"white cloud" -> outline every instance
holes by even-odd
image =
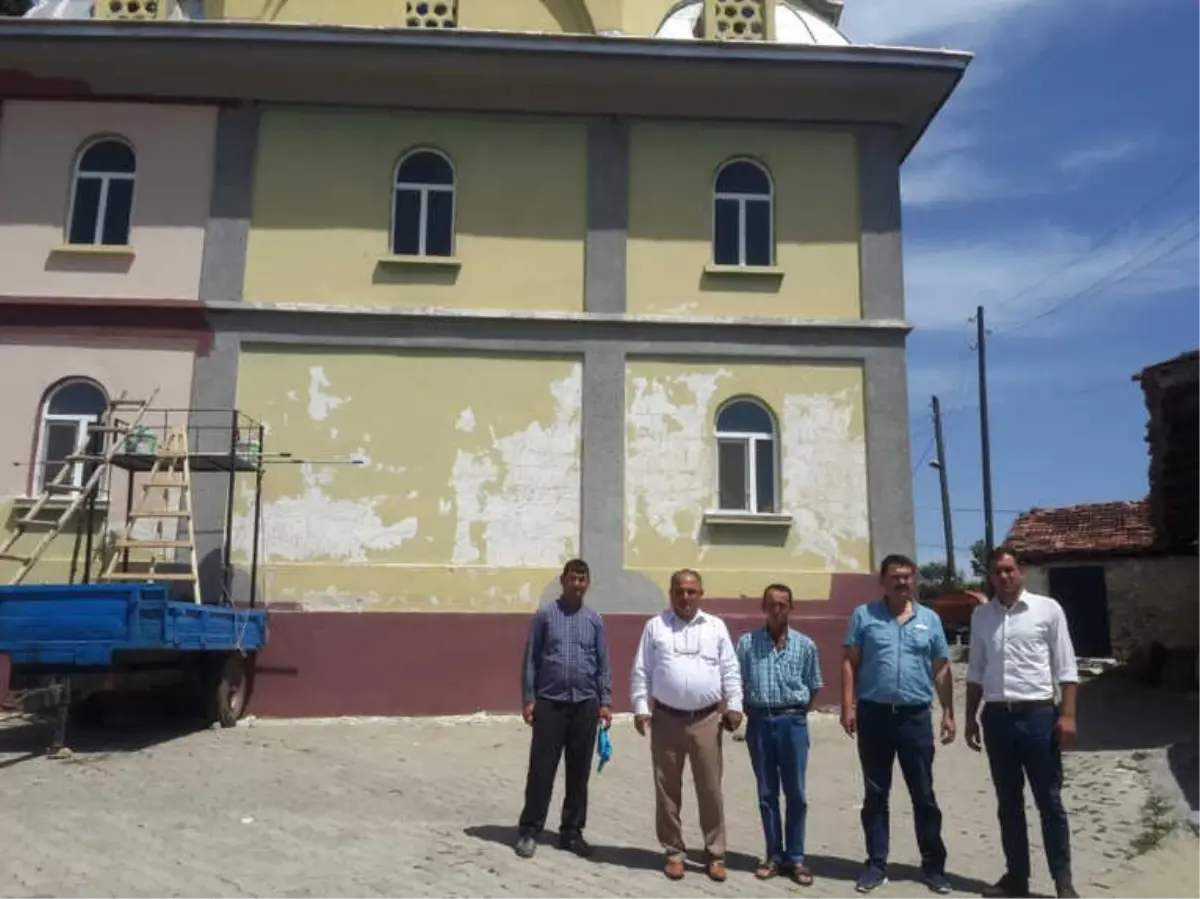
[[[1098,169],[1121,162],[1147,150],[1149,141],[1145,139],[1129,138],[1115,138],[1087,147],[1083,147],[1064,154],[1058,161],[1058,167],[1063,173],[1080,176],[1087,175]]]
[[[932,244],[910,243],[905,252],[905,280],[909,317],[919,328],[938,331],[961,330],[979,303],[987,307],[989,328],[997,331],[1030,320],[1085,290],[1085,295],[1071,301],[1075,311],[1101,299],[1107,302],[1136,298],[1140,301],[1174,290],[1197,286],[1197,256],[1195,238],[1187,245],[1191,222],[1180,222],[1177,217],[1156,228],[1130,232],[1090,251],[1091,241],[1080,234],[1049,228],[1031,229],[991,240]],[[1056,316],[1022,333],[1032,336],[1050,334],[1062,319]],[[1174,246],[1178,249],[1167,257],[1154,261]]]
[[[906,207],[942,205],[1036,194],[1044,189],[1031,179],[1010,175],[1003,175],[982,165],[979,160],[962,153],[942,156],[931,161],[903,169],[901,176],[902,199]]]
[[[1022,14],[1048,6],[1047,0],[854,0],[847,4],[842,23],[843,30],[855,43],[894,45],[946,46],[946,41],[959,41],[968,44],[979,44],[999,36],[1004,26]]]

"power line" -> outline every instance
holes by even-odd
[[[971,513],[982,513],[984,509],[977,507],[965,507],[955,506],[950,508],[952,512]],[[1011,509],[995,508],[993,511],[1000,514],[1020,514],[1028,510],[1018,509]],[[915,508],[929,510],[940,510],[941,506],[926,504],[917,504]]]
[[[928,459],[934,444],[935,438],[932,434],[924,451],[921,455],[918,462],[914,466],[911,473],[914,475]]]

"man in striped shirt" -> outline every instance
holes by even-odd
[[[782,584],[771,584],[763,593],[764,627],[741,636],[736,649],[743,682],[744,707],[748,721],[746,739],[755,776],[766,849],[764,860],[755,873],[760,880],[770,879],[785,870],[798,885],[809,886],[814,879],[805,865],[805,832],[807,805],[805,791],[806,768],[810,741],[806,715],[822,685],[817,648],[812,639],[788,626],[794,599],[790,588]],[[779,794],[781,783],[786,799],[786,819],[781,821]]]
[[[559,599],[541,606],[533,616],[527,641],[522,672],[523,719],[533,729],[524,805],[519,821],[519,837],[514,851],[522,858],[532,857],[546,820],[560,758],[565,758],[565,791],[559,835],[559,848],[585,856],[591,851],[582,834],[586,821],[590,769],[597,738],[597,727],[611,724],[611,676],[609,655],[602,616],[582,603],[590,584],[590,569],[582,559],[573,559],[565,565],[560,581],[562,591]]]

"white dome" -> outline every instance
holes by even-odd
[[[793,44],[827,46],[846,46],[850,44],[849,40],[824,19],[799,5],[779,0],[775,4],[775,42],[781,44]],[[704,6],[704,0],[690,0],[677,6],[665,19],[654,36],[658,38],[682,40],[695,40],[696,27]]]
[[[92,19],[95,2],[107,2],[107,0],[35,0],[32,6],[23,17],[39,19]],[[203,18],[203,0],[180,0],[174,6],[170,18],[174,20],[199,19]]]

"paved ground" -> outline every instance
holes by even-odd
[[[752,781],[744,743],[727,743],[726,779],[732,876],[724,886],[711,883],[697,870],[678,885],[664,880],[654,837],[648,748],[625,718],[614,726],[616,758],[594,783],[589,839],[599,848],[593,860],[581,860],[545,845],[532,861],[517,860],[510,848],[521,795],[529,733],[517,719],[294,723],[249,721],[235,730],[202,732],[153,743],[125,731],[101,750],[84,738],[68,761],[26,756],[46,735],[28,728],[0,731],[0,787],[5,813],[0,820],[0,896],[31,896],[785,896],[800,889],[782,881],[760,884],[749,873],[761,848]],[[1076,752],[1067,759],[1078,885],[1083,895],[1200,896],[1196,839],[1172,828],[1150,796],[1143,768],[1153,749]],[[809,835],[810,863],[818,878],[812,896],[850,895],[863,850],[857,818],[861,780],[851,745],[830,715],[813,716]],[[968,895],[1001,873],[1001,861],[985,760],[957,743],[937,756],[937,781],[955,886]],[[883,894],[896,897],[928,895],[914,880],[916,852],[906,798],[899,796],[893,816],[893,882]],[[1049,892],[1035,828],[1035,889]],[[689,839],[699,842],[689,786],[684,811]]]

